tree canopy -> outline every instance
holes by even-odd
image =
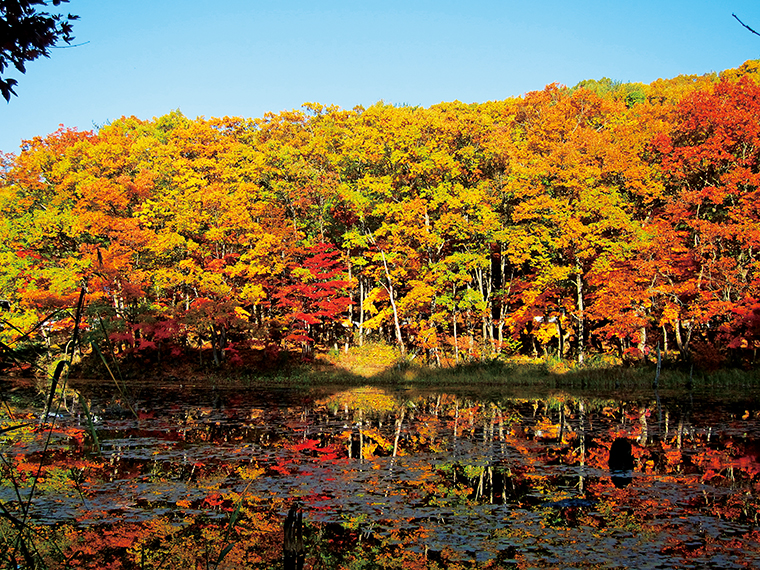
[[[480,104],[444,103],[425,109],[378,104],[350,111],[316,104],[260,118],[189,119],[177,112],[148,121],[125,117],[90,133],[66,129],[27,142],[19,156],[9,158],[0,179],[0,297],[13,301],[4,342],[54,311],[74,305],[82,287],[86,286],[90,320],[105,322],[116,351],[151,359],[207,347],[216,363],[243,358],[245,351],[300,349],[308,357],[315,346],[330,347],[380,338],[433,363],[489,358],[502,354],[551,354],[583,360],[587,355],[611,353],[625,359],[645,358],[657,345],[679,357],[709,366],[727,362],[751,366],[760,343],[760,210],[757,206],[760,170],[760,87],[757,61],[717,75],[685,76],[630,88],[607,79],[570,88],[554,85],[521,97]],[[64,331],[73,323],[59,319],[55,326]]]

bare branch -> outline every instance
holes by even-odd
[[[90,43],[90,40],[77,44],[62,46],[50,46],[50,49],[66,49],[80,47],[86,45]]]
[[[732,15],[741,25],[754,34],[760,36],[760,33],[759,33],[743,22],[734,14],[732,12]]]

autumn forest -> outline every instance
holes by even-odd
[[[116,353],[161,361],[205,349],[216,364],[243,364],[254,350],[272,357],[294,349],[308,358],[318,349],[349,346],[380,339],[432,365],[474,361],[501,355],[553,355],[582,362],[593,355],[608,354],[632,361],[652,357],[657,349],[702,367],[753,366],[760,334],[760,64],[750,60],[737,69],[703,76],[685,76],[644,84],[589,80],[571,88],[555,85],[518,97],[478,104],[444,103],[427,108],[383,104],[349,110],[309,103],[301,109],[257,118],[188,119],[178,111],[150,120],[123,117],[88,133],[65,128],[27,142],[19,154],[0,157],[0,298],[9,301],[0,338],[6,346],[30,337],[46,343],[56,335],[70,335],[76,321],[72,309],[84,297],[83,331],[106,330]]]

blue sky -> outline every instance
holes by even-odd
[[[263,2],[252,0],[72,0],[62,8],[81,17],[74,25],[75,43],[88,42],[80,47],[53,50],[51,58],[29,63],[26,74],[8,74],[20,82],[9,104],[0,99],[0,152],[17,152],[22,140],[56,131],[59,124],[85,130],[125,115],[148,119],[179,109],[189,117],[236,116],[257,117],[315,102],[349,108],[378,102],[428,106],[444,101],[480,102],[503,99],[539,89],[554,81],[571,86],[582,80],[609,77],[623,81],[649,81],[681,74],[701,74],[739,66],[745,60],[760,58],[760,38],[746,31],[731,15],[733,11],[745,22],[760,32],[760,2],[724,0],[569,1],[565,0],[500,1],[390,0],[379,2],[328,0],[286,0]]]

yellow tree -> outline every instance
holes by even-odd
[[[520,247],[511,253],[516,263],[529,264],[528,283],[520,291],[522,306],[516,313],[517,321],[523,323],[542,317],[561,318],[563,310],[572,315],[577,344],[576,355],[579,361],[584,361],[586,341],[590,274],[629,256],[640,236],[639,226],[634,219],[634,196],[647,194],[645,181],[636,167],[638,163],[637,148],[628,141],[624,103],[603,99],[585,89],[570,91],[553,85],[543,91],[527,94],[515,116],[508,149],[509,169],[504,190],[511,205],[511,236]]]
[[[341,196],[355,219],[346,244],[366,254],[361,275],[368,277],[373,287],[367,307],[375,316],[367,323],[374,328],[389,322],[401,347],[408,340],[427,350],[437,350],[443,337],[456,328],[460,303],[469,303],[472,310],[478,304],[478,314],[468,325],[469,331],[486,321],[484,307],[492,289],[489,274],[489,240],[495,221],[483,180],[487,152],[484,133],[491,125],[490,119],[478,113],[476,106],[451,103],[425,109],[378,104],[360,112],[352,123],[351,138],[346,142],[342,168]],[[452,263],[440,263],[448,256],[454,255]]]

